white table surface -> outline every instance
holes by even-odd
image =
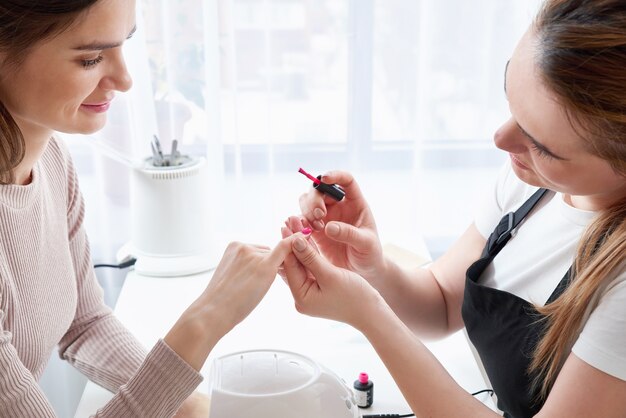
[[[342,323],[300,315],[293,306],[293,300],[286,284],[278,277],[267,295],[249,317],[221,340],[211,354],[202,371],[203,376],[208,377],[212,359],[232,352],[254,349],[277,349],[291,351],[307,356],[328,367],[351,386],[360,372],[367,372],[374,383],[374,403],[371,408],[363,409],[363,413],[409,413],[410,409],[390,375],[366,339],[357,331]],[[211,273],[175,278],[161,278],[141,276],[132,271],[128,275],[119,297],[115,311],[116,315],[138,338],[146,347],[150,347],[166,333],[186,307],[200,294],[210,279]],[[472,392],[486,387],[463,333],[459,332],[443,340],[426,344],[463,388]],[[109,392],[89,381],[85,389],[74,418],[87,418],[112,397]],[[208,394],[208,378],[197,389]]]

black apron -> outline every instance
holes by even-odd
[[[537,322],[540,316],[531,303],[510,293],[481,285],[479,279],[484,270],[510,239],[512,231],[533,208],[546,193],[547,189],[540,189],[516,211],[505,214],[489,238],[480,259],[467,269],[462,314],[469,338],[478,352],[498,400],[497,405],[509,418],[525,418],[534,416],[541,409],[542,403],[537,401],[537,391],[532,389],[533,376],[527,373],[535,346],[544,332],[542,322]],[[551,303],[560,296],[570,283],[570,268],[545,304]]]

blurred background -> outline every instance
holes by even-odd
[[[334,168],[354,172],[376,216],[381,239],[409,247],[417,230],[435,258],[472,222],[472,206],[491,186],[506,155],[495,148],[491,136],[510,115],[503,90],[505,64],[522,33],[526,30],[541,3],[536,0],[190,0],[138,0],[137,33],[123,46],[135,87],[113,101],[106,128],[92,137],[66,135],[78,170],[87,209],[86,226],[91,242],[94,262],[115,262],[117,250],[130,239],[129,168],[103,154],[96,144],[103,143],[136,162],[150,155],[151,138],[157,134],[167,151],[175,138],[182,152],[207,157],[212,181],[213,226],[226,239],[266,244],[269,230],[279,239],[283,219],[299,211],[297,199],[311,184],[297,172],[299,167],[317,175]],[[124,273],[98,270],[109,305],[114,305]],[[62,416],[73,416],[73,401],[65,395]]]
[[[297,190],[283,190],[297,198],[310,184],[295,172],[300,166],[316,175],[332,168],[353,171],[369,198],[385,190],[367,190],[372,178],[398,179],[405,194],[414,196],[416,222],[422,222],[420,230],[435,255],[471,220],[471,213],[458,214],[457,207],[468,204],[489,182],[506,156],[494,148],[491,135],[509,116],[503,89],[504,66],[518,39],[535,15],[539,2],[535,0],[283,0],[143,0],[138,3],[138,32],[124,45],[134,87],[113,102],[107,127],[92,138],[69,137],[88,207],[87,225],[96,259],[109,260],[128,238],[128,169],[92,148],[93,141],[103,141],[134,160],[149,156],[152,136],[157,133],[166,151],[175,137],[185,153],[207,156],[215,184],[226,184],[238,196],[239,184],[260,182],[268,193],[279,178],[295,178]],[[284,217],[298,208],[295,201],[280,214]],[[215,204],[230,197],[215,196]]]

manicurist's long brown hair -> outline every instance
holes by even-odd
[[[12,0],[10,1],[0,1],[0,184],[8,184],[14,181],[13,169],[20,163],[24,156],[25,150],[24,138],[18,126],[2,101],[2,78],[13,71],[19,71],[19,65],[30,50],[36,43],[54,36],[68,28],[82,12],[99,0]]]
[[[548,89],[556,94],[558,100],[564,107],[573,126],[584,140],[589,152],[609,162],[615,171],[623,175],[626,185],[626,0],[547,0],[537,16],[534,27],[537,35],[536,61],[543,81]],[[584,321],[600,291],[624,267],[626,260],[626,201],[621,201],[600,212],[584,234],[578,246],[574,267],[573,281],[564,293],[553,303],[537,308],[544,317],[546,332],[536,347],[530,371],[536,378],[535,383],[540,399],[546,398],[583,325]]]

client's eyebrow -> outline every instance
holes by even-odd
[[[115,48],[121,46],[124,42],[104,43],[94,42],[92,43],[78,46],[73,48],[73,49],[81,51],[94,51],[110,49]],[[130,39],[136,31],[137,27],[135,25],[127,37],[126,40]]]

